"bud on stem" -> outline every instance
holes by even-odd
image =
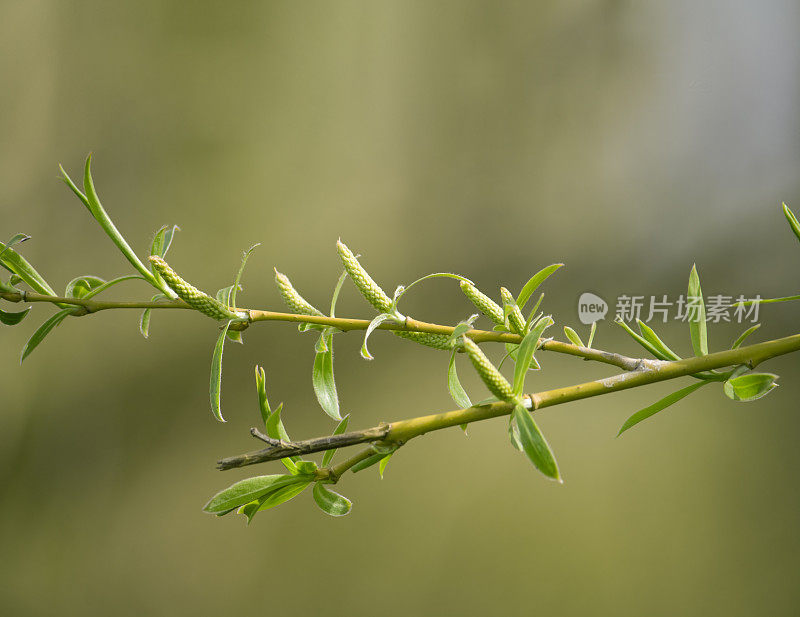
[[[182,278],[159,256],[153,255],[148,257],[154,268],[172,290],[185,302],[193,308],[204,314],[217,320],[242,319],[244,314],[237,314],[221,303],[195,287]]]
[[[345,269],[361,293],[369,303],[379,311],[384,313],[388,313],[392,312],[392,301],[382,289],[377,284],[361,265],[355,256],[349,248],[339,240],[337,243],[337,250]]]
[[[503,401],[510,402],[518,402],[511,386],[505,378],[486,356],[475,342],[466,336],[462,336],[462,343],[474,367],[489,390],[498,398]]]
[[[304,315],[324,316],[322,312],[317,309],[304,299],[293,286],[287,276],[286,276],[275,269],[275,281],[281,296],[284,302],[293,313]]]
[[[505,305],[509,305],[511,309],[508,316],[511,329],[518,334],[524,335],[525,325],[525,320],[513,296],[507,288],[502,287],[500,288],[502,301]]]
[[[484,315],[488,317],[496,324],[500,325],[504,324],[504,314],[502,308],[490,298],[481,292],[473,285],[466,281],[461,281],[460,286],[465,295]]]

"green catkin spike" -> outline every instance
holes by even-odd
[[[190,284],[179,276],[161,257],[153,255],[149,257],[154,269],[177,295],[181,299],[193,308],[216,320],[239,319],[243,316],[237,314],[221,303]]]
[[[525,330],[525,320],[513,296],[507,288],[501,286],[501,297],[504,304],[510,305],[512,309],[509,313],[509,322],[511,329],[518,334],[523,335]]]
[[[349,248],[339,240],[337,243],[337,250],[346,271],[366,300],[378,310],[383,313],[388,313],[392,312],[392,301],[371,277],[361,265],[355,256]]]
[[[500,325],[504,324],[503,309],[490,298],[481,292],[473,285],[466,281],[461,281],[460,286],[465,295],[483,314],[489,318],[496,324]]]
[[[437,349],[450,351],[452,349],[448,343],[449,336],[440,334],[410,331],[394,331],[394,334],[399,337],[410,340],[423,345]]]
[[[320,316],[324,316],[322,312],[317,309],[304,299],[297,291],[286,276],[275,269],[275,281],[284,302],[291,311],[296,314]]]
[[[462,336],[462,343],[474,367],[490,391],[499,399],[508,402],[517,402],[517,399],[510,384],[486,356],[475,342],[466,336]]]

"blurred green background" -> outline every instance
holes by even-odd
[[[127,264],[57,177],[58,163],[77,176],[87,151],[95,152],[94,177],[107,210],[141,255],[161,224],[180,224],[169,260],[186,278],[211,291],[230,283],[243,249],[260,241],[243,280],[242,305],[277,309],[271,266],[278,266],[314,304],[326,305],[339,271],[334,242],[341,236],[387,290],[433,271],[459,271],[490,292],[502,283],[516,291],[535,270],[559,260],[568,265],[547,283],[545,309],[585,334],[577,320],[576,297],[589,289],[613,303],[618,294],[684,294],[689,268],[697,262],[706,294],[796,294],[799,250],[779,210],[781,200],[800,209],[800,7],[797,2],[635,2],[590,0],[550,2],[86,2],[27,0],[0,2],[0,236],[22,231],[34,236],[21,249],[59,291],[72,276],[89,273],[109,278],[127,272]],[[138,313],[117,311],[65,322],[20,368],[18,350],[51,308],[36,305],[32,318],[0,332],[0,613],[11,615],[190,615],[279,613],[283,615],[791,615],[800,601],[798,357],[785,357],[765,367],[783,375],[782,387],[757,404],[735,404],[711,386],[617,440],[614,435],[626,416],[684,384],[664,384],[542,411],[539,420],[557,454],[566,484],[547,483],[508,442],[503,420],[417,439],[394,457],[382,482],[374,470],[346,477],[339,487],[356,505],[344,520],[323,516],[307,494],[254,520],[214,518],[199,511],[208,496],[242,476],[277,472],[275,465],[219,473],[214,460],[257,447],[246,431],[258,418],[252,366],[265,365],[271,399],[284,401],[286,427],[294,437],[312,437],[333,428],[315,403],[310,381],[314,339],[283,323],[252,327],[243,347],[228,345],[223,383],[224,425],[214,421],[208,408],[208,367],[217,330],[201,316],[155,313],[148,341],[137,332]],[[359,335],[337,338],[337,386],[354,428],[455,407],[446,393],[446,355],[377,333],[372,340],[373,364],[358,358]],[[420,319],[453,323],[472,312],[453,281],[430,281],[408,295],[404,311]],[[530,388],[544,389],[611,374],[608,368],[542,354],[543,372],[529,378]],[[753,341],[797,332],[796,305],[763,307],[764,326]],[[600,324],[596,345],[631,354],[639,351],[610,320]],[[372,312],[349,286],[342,296],[339,314],[368,317]],[[685,323],[660,327],[673,349],[691,353]],[[725,349],[744,326],[725,324],[710,329],[711,348]],[[145,284],[129,283],[107,297],[149,299]],[[467,365],[458,365],[475,400],[485,393]]]

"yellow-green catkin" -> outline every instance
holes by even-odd
[[[516,401],[516,397],[510,384],[499,371],[485,355],[477,344],[466,336],[462,336],[462,343],[467,354],[476,370],[490,391],[499,399],[503,401],[510,402]]]
[[[448,342],[450,336],[441,334],[430,333],[410,331],[394,331],[394,334],[402,338],[430,347],[441,350],[450,350],[452,349]]]
[[[361,265],[355,256],[349,248],[339,240],[337,243],[337,250],[346,271],[366,300],[382,313],[391,313],[392,301],[382,289],[377,284]]]
[[[460,286],[465,295],[483,314],[489,318],[496,324],[500,325],[504,324],[504,316],[503,309],[490,298],[481,292],[473,285],[466,281],[461,281]]]
[[[501,298],[504,304],[510,305],[512,308],[510,311],[508,316],[511,329],[518,334],[523,335],[525,328],[525,320],[513,296],[507,288],[501,286]]]
[[[161,257],[155,255],[148,257],[154,268],[172,290],[185,302],[193,308],[217,320],[236,319],[241,317],[220,302],[193,286],[178,275]]]
[[[275,281],[281,296],[284,302],[291,312],[298,314],[305,315],[324,316],[322,312],[317,309],[304,299],[297,291],[286,276],[275,269]]]

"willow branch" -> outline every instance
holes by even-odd
[[[192,309],[180,299],[157,302],[114,302],[89,299],[53,296],[30,292],[0,292],[0,297],[12,302],[42,302],[66,304],[83,307],[86,311],[75,316],[113,309]],[[249,321],[242,324],[232,324],[232,329],[237,329],[255,322],[272,321],[319,325],[335,328],[342,331],[366,330],[372,321],[364,319],[344,318],[289,313],[252,309],[236,308],[249,314]],[[553,340],[545,340],[540,343],[539,349],[570,355],[615,366],[629,371],[636,370],[642,360],[602,350],[588,348]],[[386,321],[380,324],[377,329],[399,331],[408,331],[450,335],[454,331],[455,327],[430,323],[407,317],[402,323]],[[519,344],[523,337],[515,333],[471,329],[464,334],[476,342],[495,342]]]
[[[694,358],[670,362],[655,360],[639,360],[638,369],[607,378],[532,394],[525,395],[526,407],[535,410],[654,383],[691,375],[699,372],[746,364],[751,369],[766,360],[800,350],[800,334]],[[337,436],[325,437],[296,442],[291,442],[292,454],[317,452],[342,446],[381,441],[402,445],[415,437],[434,431],[508,415],[514,410],[514,403],[498,402],[488,405],[478,406],[419,417],[381,425],[362,431],[355,431]],[[218,462],[218,468],[222,470],[275,460],[288,456],[285,443],[279,448],[268,447],[258,451],[223,459]],[[347,444],[338,442],[328,448],[325,442],[333,437],[346,437]],[[360,455],[362,460],[375,451],[369,449]]]

